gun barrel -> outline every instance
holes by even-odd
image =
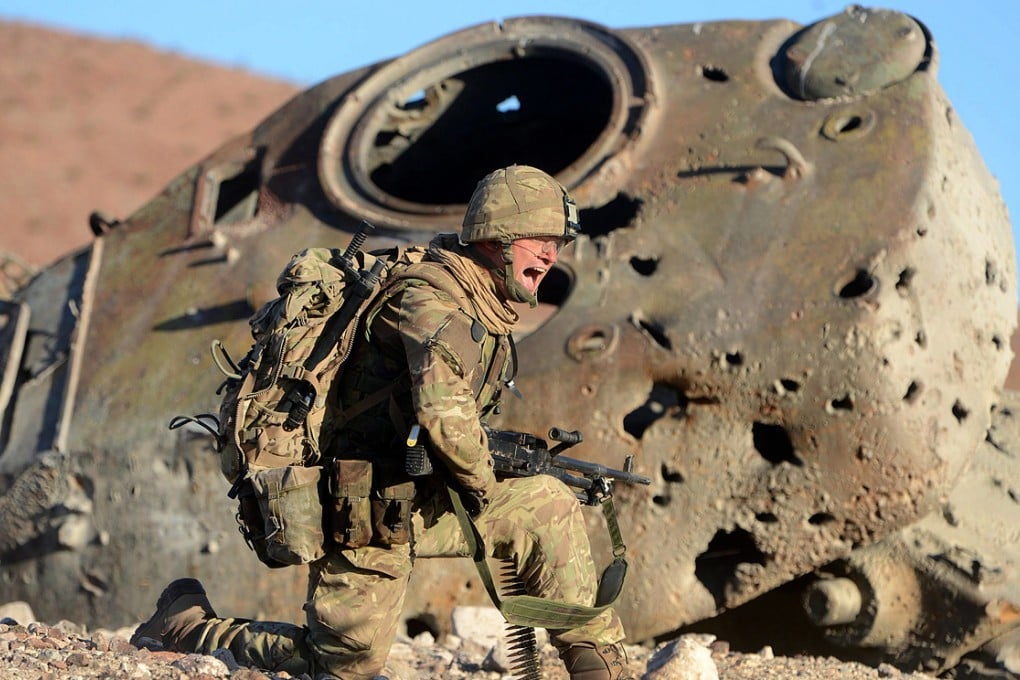
[[[552,427],[549,431],[549,438],[561,442],[565,444],[574,445],[583,441],[583,435],[579,430],[568,431],[558,427]]]
[[[588,475],[599,476],[626,483],[647,485],[651,484],[651,478],[631,472],[609,468],[603,465],[564,456],[557,456],[552,459],[552,463],[555,467]]]

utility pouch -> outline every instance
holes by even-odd
[[[332,536],[334,543],[343,548],[359,548],[368,544],[372,537],[371,499],[372,479],[372,464],[371,460],[349,459],[335,459],[330,476],[330,497],[332,506],[329,513]]]
[[[373,494],[371,506],[375,542],[381,546],[402,545],[408,543],[411,537],[411,511],[416,488],[413,479],[380,488]]]
[[[238,511],[236,517],[238,528],[249,548],[253,550],[260,561],[271,569],[289,566],[272,558],[267,553],[265,520],[250,480],[245,480],[240,484],[237,496],[238,502]]]
[[[266,555],[271,559],[286,565],[307,564],[324,556],[323,508],[320,498],[320,484],[323,468],[318,466],[286,466],[254,472],[251,476],[251,486],[264,520],[264,538]]]

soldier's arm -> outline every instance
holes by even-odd
[[[399,298],[399,329],[406,353],[411,381],[412,402],[418,424],[428,433],[432,451],[446,467],[455,481],[464,489],[483,498],[490,498],[496,482],[470,378],[480,363],[480,346],[471,337],[470,329],[471,321],[453,302],[430,287],[408,287]]]

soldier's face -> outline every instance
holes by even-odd
[[[510,244],[513,255],[513,270],[515,278],[530,294],[535,295],[541,282],[558,259],[558,255],[565,243],[563,239],[550,236],[535,237],[516,239]]]

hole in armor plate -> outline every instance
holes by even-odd
[[[724,605],[727,588],[735,578],[739,566],[745,564],[766,565],[766,557],[755,543],[752,535],[745,530],[738,528],[732,531],[718,530],[706,550],[695,559],[695,576],[713,596],[717,605]]]
[[[684,415],[688,401],[686,395],[674,387],[663,383],[655,383],[652,388],[644,404],[627,414],[623,420],[624,429],[636,439],[640,440],[648,428],[659,419],[666,417],[681,419]]]
[[[754,447],[770,464],[777,465],[785,462],[801,467],[804,463],[796,453],[788,432],[782,425],[762,423],[755,421],[752,426],[752,436]]]

